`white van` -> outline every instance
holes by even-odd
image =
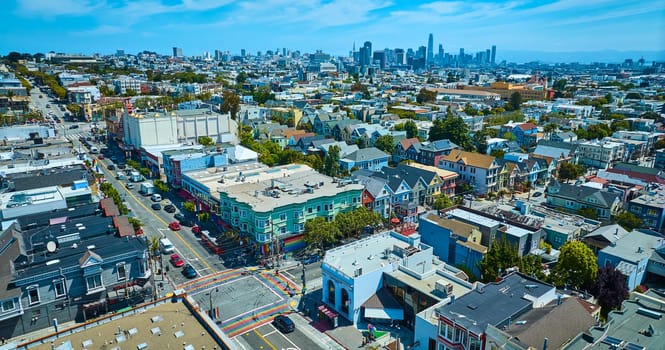
[[[164,254],[169,254],[174,252],[175,250],[175,248],[171,242],[168,238],[163,238],[159,240],[161,252]]]
[[[163,199],[162,198],[160,194],[152,194],[151,199],[151,200],[155,202],[159,202]]]

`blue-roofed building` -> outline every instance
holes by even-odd
[[[486,341],[486,332],[488,325],[501,329],[519,320],[520,316],[533,309],[541,308],[557,299],[555,287],[520,273],[511,273],[498,282],[479,287],[458,298],[450,298],[449,303],[441,306],[435,311],[438,315],[437,349],[473,349],[478,350],[490,348]]]
[[[598,267],[604,267],[609,266],[613,267],[622,273],[626,278],[628,290],[633,290],[645,281],[648,272],[652,273],[661,277],[665,277],[665,269],[663,264],[665,253],[665,239],[652,231],[645,231],[635,230],[623,236],[599,251],[598,256]]]
[[[444,139],[435,141],[427,142],[423,142],[419,150],[420,152],[418,159],[419,163],[432,166],[436,166],[435,162],[437,158],[443,155],[448,155],[451,151],[455,149],[459,149],[459,146],[450,141],[451,140]]]

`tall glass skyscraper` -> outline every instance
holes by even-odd
[[[429,64],[433,63],[433,49],[434,51],[433,42],[433,35],[434,34],[430,33],[428,39],[427,54],[426,59],[426,63]]]

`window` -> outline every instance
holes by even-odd
[[[54,285],[55,297],[57,298],[65,296],[66,292],[65,293],[65,288],[64,281],[61,279],[57,279],[59,280],[54,280]]]
[[[481,350],[481,342],[478,338],[472,337],[470,337],[470,341],[468,349],[471,350]]]
[[[6,300],[2,302],[2,311],[5,312],[12,310],[16,307],[16,306],[13,299],[11,300]]]
[[[246,223],[243,223],[242,225],[242,229],[243,231],[247,231],[247,229],[248,227]]]
[[[28,291],[29,303],[31,305],[36,304],[40,302],[38,286],[33,286],[32,287],[28,287]]]
[[[279,219],[282,221],[286,220],[286,214],[282,213],[281,215],[280,213]]]
[[[124,263],[119,263],[116,265],[118,280],[121,281],[125,280],[127,278],[126,271],[125,263],[123,262]]]
[[[280,230],[280,234],[286,234],[287,230],[286,232],[286,227],[284,226],[285,227],[281,227]]]
[[[96,291],[103,288],[102,280],[100,274],[86,277],[86,281],[87,289],[88,293]]]
[[[313,208],[311,207],[310,206],[307,210],[309,214],[313,213]]]
[[[321,207],[322,206],[318,205],[316,211],[317,209],[317,212],[321,211]]]
[[[259,228],[263,228],[267,225],[266,224],[265,220],[257,220],[256,222],[256,226]]]
[[[294,226],[292,227],[294,227],[293,231],[296,232],[300,232],[304,231],[304,224],[294,224]]]
[[[238,207],[237,206],[233,206],[233,212],[238,212]]]
[[[245,216],[246,218],[247,212],[245,210],[241,210],[240,213],[240,217],[244,218]]]

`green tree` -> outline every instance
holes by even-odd
[[[615,217],[617,224],[621,225],[625,230],[630,231],[637,228],[641,228],[643,224],[643,220],[632,213],[627,211],[625,211],[620,213]]]
[[[370,210],[364,206],[361,206],[352,211],[338,214],[334,221],[338,229],[341,233],[343,237],[357,237],[364,228],[368,225],[373,226],[381,222],[381,218],[380,214]]]
[[[187,201],[183,203],[183,209],[191,213],[195,212],[196,208],[196,207],[194,203],[195,202]]]
[[[140,220],[134,217],[128,217],[128,221],[131,225],[132,224],[134,230],[136,231],[140,229],[143,224]]]
[[[568,286],[570,288],[579,290],[591,288],[596,280],[598,271],[597,260],[592,250],[580,241],[569,241],[561,247],[559,259],[557,264],[553,269],[550,277],[553,283],[558,287]]]
[[[517,137],[511,132],[509,131],[507,131],[500,137],[509,141],[516,141]]]
[[[469,133],[469,128],[462,118],[458,116],[454,116],[450,110],[448,114],[444,119],[439,119],[435,120],[429,132],[429,141],[435,141],[445,139],[447,139],[461,147],[463,149],[469,151],[474,151],[474,146],[473,141]]]
[[[231,118],[235,120],[240,109],[240,99],[238,95],[233,92],[229,90],[225,90],[222,95],[223,103],[220,108],[222,112],[226,113],[230,113]]]
[[[418,128],[416,124],[413,120],[409,120],[404,123],[404,129],[406,132],[406,137],[409,138],[413,138],[418,136]]]
[[[376,139],[373,146],[391,155],[394,150],[394,140],[392,135],[382,135]]]
[[[341,234],[337,225],[333,222],[328,222],[322,217],[316,217],[305,222],[305,231],[304,240],[308,246],[323,249],[330,244],[337,242]]]
[[[518,91],[511,93],[508,104],[510,110],[519,110],[521,109],[521,105],[523,101],[522,96]]]
[[[213,146],[214,144],[213,139],[208,136],[200,136],[199,138],[198,136],[197,142],[201,145],[205,146],[205,147],[209,146]]]
[[[559,180],[563,181],[574,180],[578,179],[579,177],[583,175],[585,171],[583,167],[572,163],[564,162],[560,164],[558,171]]]
[[[268,101],[269,100],[274,100],[275,98],[274,92],[273,94],[269,85],[266,85],[259,87],[255,90],[253,94],[253,101],[261,105],[262,105]]]
[[[333,177],[338,177],[340,173],[340,167],[339,163],[340,155],[340,150],[339,146],[334,145],[329,147],[329,149],[324,159],[324,163],[323,174]]]
[[[485,283],[493,282],[497,280],[499,276],[509,268],[515,267],[519,267],[520,263],[520,259],[516,247],[509,244],[505,239],[495,239],[486,255],[483,258],[479,264],[479,269],[481,273],[481,277],[480,280]]]
[[[576,215],[577,214],[586,218],[594,220],[598,220],[598,213],[593,208],[585,207],[586,208],[581,208],[576,211]]]
[[[491,156],[495,157],[499,159],[503,159],[504,155],[505,155],[505,151],[500,149],[495,149],[490,152],[490,156]]]
[[[453,206],[454,204],[448,195],[442,194],[435,199],[432,205],[432,207],[436,210],[440,210]]]
[[[613,132],[621,130],[630,130],[630,125],[628,121],[626,120],[614,120],[611,125],[611,129]]]
[[[432,90],[427,90],[426,88],[422,88],[419,92],[416,97],[416,101],[419,103],[424,103],[435,102],[436,100],[437,92]]]

